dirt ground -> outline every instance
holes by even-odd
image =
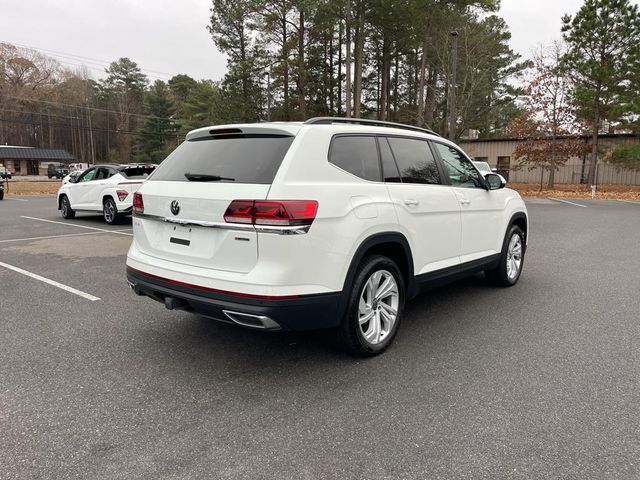
[[[508,187],[518,191],[522,196],[535,197],[583,198],[584,199],[591,198],[591,188],[587,185],[565,184],[557,184],[553,190],[546,190],[546,184],[540,192],[540,185],[533,184],[511,183],[507,183]],[[597,186],[596,198],[601,199],[628,200],[640,201],[640,185],[610,185],[604,184]]]

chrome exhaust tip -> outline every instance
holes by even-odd
[[[223,314],[234,323],[245,327],[268,330],[277,330],[281,329],[280,325],[269,317],[262,315],[257,315],[238,312],[223,310]]]

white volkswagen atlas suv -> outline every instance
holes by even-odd
[[[187,310],[203,316],[256,329],[273,330],[334,329],[344,346],[357,355],[375,355],[389,347],[401,324],[405,302],[430,287],[480,271],[495,285],[514,286],[521,275],[529,230],[527,211],[523,199],[495,174],[481,175],[461,148],[428,130],[397,124],[359,119],[315,118],[302,123],[267,123],[214,126],[191,131],[184,142],[168,156],[133,196],[133,241],[127,256],[127,282],[136,293],[164,303],[167,308]]]

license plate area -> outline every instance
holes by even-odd
[[[187,246],[191,246],[191,240],[192,228],[175,225],[170,233],[170,237],[169,242],[176,245]]]

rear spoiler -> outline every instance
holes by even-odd
[[[210,126],[190,131],[186,136],[186,140],[192,140],[200,138],[213,138],[217,135],[241,134],[258,135],[273,135],[296,136],[303,124],[295,123],[264,123],[262,124],[248,124],[226,125]]]

